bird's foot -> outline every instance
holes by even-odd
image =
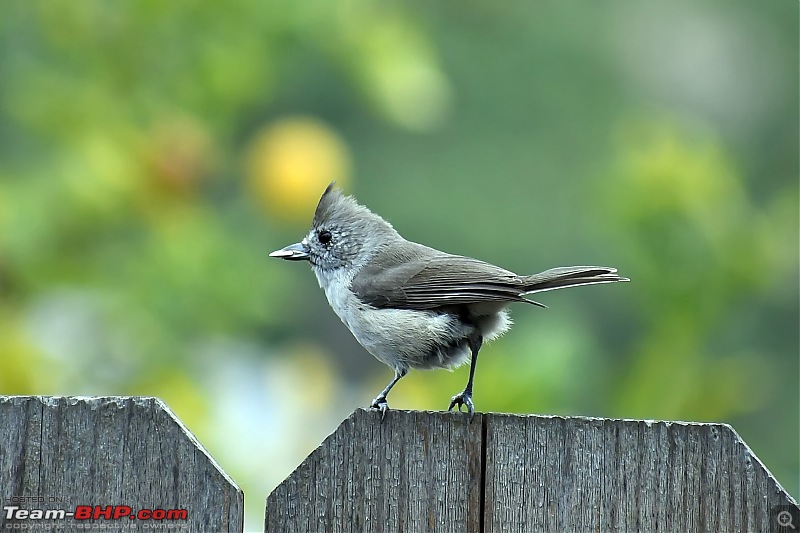
[[[451,411],[457,404],[459,412],[463,411],[461,408],[464,404],[467,408],[467,412],[471,415],[474,414],[474,406],[472,400],[472,395],[471,391],[465,390],[460,393],[452,397],[449,406],[448,411]]]
[[[385,415],[388,410],[388,404],[387,400],[385,396],[382,395],[375,398],[370,405],[370,409],[379,410],[381,413],[381,420],[383,421]]]

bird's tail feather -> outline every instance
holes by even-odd
[[[631,281],[616,274],[617,269],[608,267],[590,266],[571,266],[554,268],[534,275],[522,277],[524,294],[548,291],[567,287],[594,284]]]

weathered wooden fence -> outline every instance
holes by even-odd
[[[390,411],[383,422],[378,414],[358,409],[267,498],[265,530],[270,532],[341,531],[451,531],[455,532],[616,531],[800,531],[800,509],[730,426],[718,424],[530,416]],[[0,531],[43,528],[68,531],[170,528],[195,532],[243,531],[243,494],[160,400],[153,398],[0,397]]]
[[[109,531],[167,523],[188,531],[241,532],[243,528],[243,493],[215,462],[163,402],[155,398],[109,397],[90,398],[73,397],[0,397],[0,531],[39,529],[65,531]],[[44,511],[42,518],[30,518],[33,510]],[[60,511],[84,514],[61,517]],[[136,515],[143,510],[151,515]],[[92,513],[86,517],[87,506]]]

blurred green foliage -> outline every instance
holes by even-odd
[[[572,263],[616,265],[633,283],[542,295],[550,310],[515,308],[516,328],[483,351],[474,398],[480,410],[720,421],[731,423],[792,494],[800,493],[798,298],[798,5],[791,2],[566,2],[539,4],[348,2],[125,2],[49,0],[5,3],[0,31],[0,394],[129,394],[162,396],[248,492],[250,527],[258,527],[260,508],[253,506],[355,407],[367,405],[391,374],[356,344],[331,312],[307,267],[266,259],[266,252],[301,238],[323,186],[335,178],[409,238],[449,251],[480,257],[524,274]],[[398,408],[442,409],[467,378],[464,371],[413,373],[394,389],[389,403]]]

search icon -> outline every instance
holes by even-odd
[[[782,510],[777,515],[777,521],[779,525],[784,528],[788,527],[793,530],[797,530],[794,525],[791,513],[787,510]]]

